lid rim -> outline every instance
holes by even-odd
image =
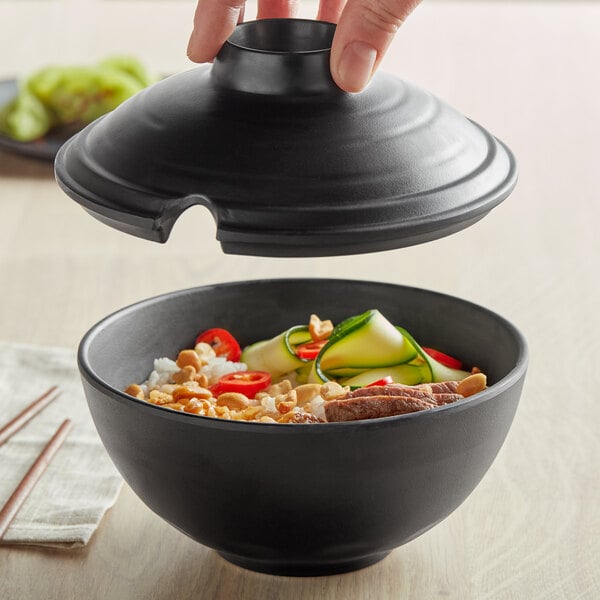
[[[56,178],[63,191],[82,206],[87,212],[102,222],[127,233],[146,239],[163,243],[167,241],[175,223],[184,211],[195,205],[205,206],[211,211],[217,224],[216,237],[225,253],[264,256],[327,256],[382,251],[424,243],[461,231],[482,218],[509,196],[518,181],[517,163],[511,150],[500,140],[490,135],[497,148],[506,154],[509,166],[505,179],[484,195],[465,204],[435,214],[435,219],[431,219],[431,214],[421,215],[385,222],[358,223],[348,226],[337,224],[323,227],[313,226],[307,231],[278,228],[261,228],[249,223],[234,224],[236,211],[228,207],[226,220],[219,201],[198,193],[177,197],[162,196],[155,198],[161,202],[160,209],[142,214],[107,206],[101,199],[77,184],[64,168],[64,157],[76,140],[68,140],[60,150],[55,165]],[[417,198],[422,195],[430,200],[454,187],[446,186],[432,193],[424,192],[411,196]],[[371,236],[367,242],[359,242],[355,236]],[[333,219],[336,213],[335,207],[330,207],[329,216]],[[266,215],[268,211],[255,210],[255,215]],[[385,202],[393,202],[395,198],[386,198]],[[327,213],[320,218],[328,219]]]

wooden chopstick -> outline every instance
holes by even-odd
[[[72,426],[71,419],[66,419],[61,425],[37,458],[17,487],[0,512],[0,540],[2,539],[10,524],[29,495],[37,482],[46,469],[51,460],[63,443]]]
[[[0,430],[0,446],[4,443],[30,420],[51,402],[59,396],[60,392],[57,386],[53,386],[35,400],[13,419]]]

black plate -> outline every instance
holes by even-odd
[[[38,140],[30,142],[22,142],[14,140],[7,136],[0,134],[0,148],[8,150],[15,153],[35,158],[49,161],[53,161],[59,149],[66,140],[77,131],[71,131],[66,132],[63,130],[56,130],[43,137]],[[3,106],[12,100],[18,93],[18,82],[14,79],[9,79],[0,81],[0,106]]]

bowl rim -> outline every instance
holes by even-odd
[[[155,411],[157,416],[196,425],[228,429],[234,427],[244,431],[303,432],[325,433],[338,428],[378,428],[389,423],[408,423],[415,419],[439,418],[448,414],[465,410],[491,400],[525,376],[528,367],[529,351],[527,342],[520,330],[503,316],[492,310],[471,301],[445,293],[418,287],[372,280],[337,278],[288,277],[240,280],[209,284],[163,293],[132,303],[112,312],[90,327],[81,340],[77,353],[77,361],[80,374],[93,387],[121,403],[134,403]],[[175,411],[131,396],[104,381],[93,369],[88,358],[90,347],[96,335],[119,318],[142,307],[160,303],[166,299],[186,295],[201,290],[248,285],[258,285],[268,283],[311,283],[320,282],[375,285],[397,289],[404,289],[461,302],[473,309],[492,317],[512,335],[518,347],[518,356],[516,364],[502,379],[475,395],[453,403],[426,410],[392,416],[351,421],[316,423],[265,423],[223,419]]]

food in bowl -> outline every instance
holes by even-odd
[[[329,320],[322,320],[313,313],[307,325],[296,325],[271,338],[248,345],[242,350],[235,337],[226,329],[212,328],[198,335],[193,348],[182,349],[175,360],[165,357],[154,360],[154,369],[146,381],[128,386],[125,391],[135,397],[163,407],[200,416],[267,423],[316,423],[348,421],[386,417],[425,410],[452,403],[482,391],[486,386],[486,377],[476,366],[467,372],[459,360],[438,350],[422,346],[403,328],[392,324],[377,310],[373,309],[344,320],[336,326]]]

